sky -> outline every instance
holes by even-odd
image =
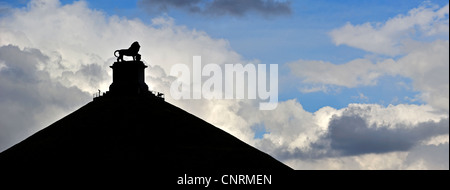
[[[449,2],[439,0],[357,1],[353,0],[331,1],[245,0],[189,0],[183,1],[137,0],[125,1],[115,0],[78,1],[66,0],[1,0],[0,5],[0,152],[92,101],[92,94],[100,90],[106,92],[113,79],[109,67],[115,60],[113,50],[129,47],[132,42],[140,41],[142,59],[147,66],[145,79],[150,89],[165,93],[167,101],[205,120],[268,154],[295,169],[449,169]],[[179,78],[170,75],[171,67],[182,62],[192,69],[193,56],[201,56],[202,64],[249,64],[278,65],[278,104],[275,110],[259,110],[259,100],[245,99],[175,99],[170,96],[170,85]]]

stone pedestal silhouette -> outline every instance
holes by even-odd
[[[160,100],[164,100],[164,94],[160,92],[149,91],[147,84],[145,82],[145,74],[144,70],[148,67],[141,61],[141,56],[142,55],[138,54],[140,47],[139,43],[136,41],[127,49],[121,49],[114,51],[114,56],[117,56],[117,61],[113,63],[111,67],[113,71],[112,75],[113,81],[109,88],[109,91],[101,93],[101,91],[99,88],[98,93],[93,94],[93,100],[106,99],[128,96],[143,96]],[[122,58],[125,56],[131,56],[134,60],[126,61]]]
[[[145,81],[144,69],[148,67],[141,61],[123,61],[119,62],[115,62],[112,66],[109,67],[113,69],[113,82],[109,88],[109,93],[114,96],[131,96],[136,95],[145,94],[149,93],[148,87]]]

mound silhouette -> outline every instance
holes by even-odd
[[[45,163],[53,165],[74,163],[78,165],[114,161],[130,162],[154,170],[181,169],[186,170],[197,169],[220,170],[281,170],[290,168],[268,155],[245,143],[231,135],[191,114],[164,101],[163,94],[150,92],[145,81],[144,71],[147,67],[140,59],[139,50],[131,52],[127,50],[118,50],[120,55],[116,62],[111,67],[113,71],[113,82],[110,86],[109,91],[94,98],[94,100],[81,108],[8,149],[0,154],[0,164],[14,163],[39,164]],[[132,61],[123,61],[123,55],[137,57]]]
[[[202,169],[225,170],[241,169],[262,170],[280,170],[289,168],[275,159],[216,127],[185,111],[158,98],[147,95],[136,95],[138,96],[106,97],[108,96],[98,98],[58,121],[36,133],[21,142],[6,150],[0,154],[0,163],[20,162],[33,163],[86,163],[106,161],[130,161],[144,165],[150,165],[154,169]]]

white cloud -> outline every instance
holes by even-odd
[[[370,60],[364,59],[357,59],[347,63],[339,65],[321,61],[309,61],[301,60],[287,64],[291,70],[292,74],[301,79],[303,83],[313,85],[313,87],[308,89],[301,89],[303,93],[313,92],[319,90],[327,92],[333,86],[341,86],[351,88],[362,86],[376,85],[379,78],[383,76],[400,76],[412,79],[413,90],[420,92],[420,99],[437,108],[447,113],[449,109],[449,42],[447,41],[438,40],[428,43],[417,43],[411,44],[411,51],[406,55],[397,60],[387,59],[373,64]]]
[[[37,65],[42,64],[46,65],[53,64],[48,58],[36,49],[28,49],[20,50],[17,46],[0,46],[0,59],[5,66],[0,71],[0,144],[0,151],[8,147],[30,135],[64,116],[74,110],[81,104],[89,99],[89,95],[83,92],[79,88],[73,87],[69,88],[64,86],[59,82],[51,79],[48,71],[38,70]]]
[[[449,148],[448,143],[440,146],[422,146],[415,148],[409,152],[395,152],[379,154],[370,154],[354,156],[331,158],[325,158],[314,160],[307,160],[291,159],[284,162],[293,168],[297,168],[301,170],[321,169],[322,170],[356,170],[360,169],[377,170],[425,170],[429,169],[446,170],[449,168],[448,159]]]
[[[370,154],[355,156],[324,158],[313,160],[290,159],[285,162],[291,167],[296,168],[300,170],[359,170],[363,169],[368,170],[387,170],[402,169],[404,160],[408,154],[407,152],[391,152],[393,153],[377,154]]]
[[[366,59],[356,59],[345,64],[337,65],[328,62],[320,61],[315,61],[299,60],[288,64],[292,74],[298,78],[302,79],[302,83],[312,85],[312,87],[304,89],[300,89],[301,92],[306,93],[318,91],[322,91],[326,92],[334,86],[341,86],[351,88],[365,86],[376,85],[380,77],[385,76],[400,76],[412,79],[413,90],[421,92],[418,98],[443,111],[448,112],[449,98],[449,41],[437,40],[429,43],[414,43],[410,45],[410,52],[397,60],[387,59],[374,63]]]
[[[406,104],[392,105],[385,107],[375,104],[349,104],[347,108],[341,109],[351,115],[356,115],[363,118],[367,121],[369,126],[373,125],[382,126],[386,126],[391,128],[398,127],[396,124],[401,123],[409,126],[413,126],[421,123],[430,121],[437,122],[449,116],[444,113],[435,113],[436,109],[429,105],[410,105]]]
[[[302,79],[304,83],[309,83],[321,85],[323,84],[328,85],[334,85],[348,87],[350,88],[353,87],[369,85],[375,85],[378,77],[382,75],[382,71],[378,64],[373,64],[370,60],[364,59],[357,59],[341,65],[336,65],[328,62],[320,61],[315,61],[299,60],[294,62],[288,63],[288,65],[294,75]],[[314,89],[324,89],[319,87],[313,88]]]
[[[378,79],[382,76],[400,76],[412,79],[413,90],[421,92],[419,98],[436,108],[440,109],[441,111],[448,112],[449,107],[449,41],[438,40],[428,43],[416,43],[411,47],[411,52],[397,60],[390,59],[386,59],[373,65],[370,60],[362,59],[358,59],[344,64],[338,65],[321,61],[309,61],[301,60],[287,64],[291,69],[292,74],[302,79],[302,83],[311,84],[316,87],[300,90],[305,93],[312,92],[316,90],[328,91],[331,86],[342,86],[352,88],[363,86],[376,85]]]
[[[449,170],[449,148],[448,137],[447,139],[447,143],[436,145],[424,145],[416,147],[409,152],[401,169],[413,169],[411,170],[425,169],[440,170],[444,169]]]
[[[423,34],[421,36],[442,35],[448,36],[449,29],[449,19],[448,14],[449,4],[441,8],[429,4],[425,4],[417,8],[410,10],[407,15],[399,15],[390,19],[383,23],[366,23],[359,25],[353,25],[349,23],[342,27],[334,30],[330,32],[333,42],[337,45],[347,45],[375,53],[389,55],[398,55],[406,52],[407,46],[406,42],[408,42],[412,36]]]
[[[410,78],[413,80],[413,89],[422,92],[420,98],[435,107],[448,112],[449,108],[449,45],[449,41],[436,40],[436,41],[429,43],[422,43],[416,44],[409,54],[399,59],[395,64],[386,64],[385,67],[388,72]]]

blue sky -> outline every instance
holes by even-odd
[[[201,55],[203,60],[223,64],[249,63],[278,64],[278,108],[271,111],[261,111],[252,100],[174,100],[169,97],[167,101],[190,112],[297,169],[448,169],[449,40],[448,1],[430,0],[363,1],[359,0],[324,1],[318,0],[293,1],[283,0],[192,0],[182,1],[136,0],[129,1],[119,0],[75,1],[70,0],[7,0],[0,3],[0,151],[91,101],[91,93],[107,90],[111,81],[111,74],[108,67],[114,59],[112,50],[128,47],[134,39],[140,42],[144,62],[148,65],[146,81],[152,89],[168,93],[168,87],[174,79],[168,76],[170,67],[177,63],[190,64],[192,56]],[[403,137],[398,140],[408,145],[406,152],[386,143],[382,139],[396,135]],[[429,126],[439,128],[444,132],[415,134]],[[368,147],[354,147],[360,144],[380,143],[381,150]],[[349,134],[345,140],[336,135],[335,131],[343,131]],[[361,142],[360,136],[366,137],[367,142]],[[25,114],[29,120],[18,117]],[[9,57],[16,54],[16,60]],[[376,160],[390,160],[381,163]]]

